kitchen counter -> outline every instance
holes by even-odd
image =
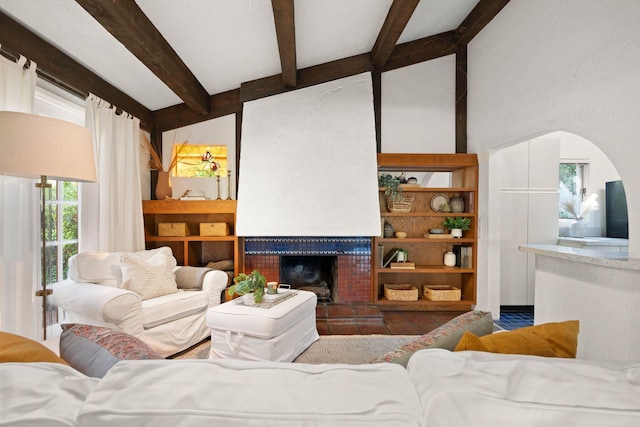
[[[566,237],[560,237],[558,240],[558,245],[572,247],[590,249],[611,252],[628,252],[628,239],[603,237],[586,237],[582,238]]]
[[[632,258],[628,258],[628,252],[606,251],[591,249],[587,249],[557,245],[539,244],[530,244],[528,245],[520,245],[519,250],[539,255],[543,255],[554,258],[567,260],[596,265],[606,267],[640,271],[640,259]]]
[[[578,358],[605,360],[640,360],[640,340],[629,338],[637,336],[640,324],[640,259],[628,257],[628,252],[613,252],[556,245],[532,245],[521,245],[519,250],[535,254],[535,301],[534,324],[538,324],[576,319],[580,321],[580,334],[578,342]]]

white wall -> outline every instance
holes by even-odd
[[[636,0],[512,0],[498,15],[469,45],[468,56],[469,93],[468,100],[468,150],[478,154],[480,162],[480,238],[478,296],[479,308],[497,311],[499,302],[499,281],[494,281],[495,264],[499,258],[498,225],[490,220],[495,211],[490,204],[489,189],[496,181],[490,166],[494,148],[530,139],[557,130],[572,132],[591,141],[603,151],[616,167],[625,185],[629,210],[630,256],[640,257],[640,230],[633,225],[640,212],[640,177],[637,173],[637,162],[640,157],[640,101],[640,79],[637,74],[640,67],[640,3]]]
[[[382,152],[389,153],[455,153],[455,54],[441,58],[383,73],[381,88],[381,118]]]
[[[186,141],[191,144],[218,145],[227,145],[227,161],[228,169],[231,173],[231,198],[236,199],[236,182],[235,178],[236,172],[236,138],[235,115],[233,114],[169,131],[163,133],[163,164],[166,169],[170,163],[173,144],[180,144]],[[218,195],[216,178],[185,178],[171,177],[172,189],[172,198],[179,198],[187,189],[205,191],[206,197],[215,199]],[[227,177],[221,177],[220,182],[221,192],[221,198],[226,199],[228,192]]]

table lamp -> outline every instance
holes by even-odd
[[[41,280],[42,288],[36,292],[36,296],[42,296],[44,338],[46,341],[46,297],[53,292],[47,289],[46,265],[47,267],[45,206],[46,198],[45,189],[52,186],[47,183],[47,178],[66,181],[96,181],[95,161],[90,133],[88,129],[69,122],[31,114],[7,111],[0,111],[0,174],[41,179],[35,186],[40,188],[41,196],[40,216],[42,245],[41,266]]]

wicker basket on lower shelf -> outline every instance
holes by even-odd
[[[418,301],[418,289],[413,286],[408,284],[403,285],[384,284],[384,293],[386,298],[391,301]]]
[[[411,211],[413,200],[414,202],[414,195],[408,196],[397,197],[394,199],[387,197],[387,206],[388,210],[392,213],[408,213]]]
[[[453,286],[447,285],[424,285],[423,292],[426,298],[432,301],[461,301],[461,290]]]

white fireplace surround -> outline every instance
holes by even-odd
[[[355,76],[246,103],[243,112],[242,142],[240,159],[236,234],[240,236],[374,236],[380,234],[375,127],[373,105],[372,81],[369,73]]]

